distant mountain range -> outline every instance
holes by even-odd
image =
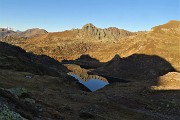
[[[74,32],[79,35],[77,36],[79,37],[87,39],[88,38],[102,40],[119,40],[117,39],[127,36],[129,36],[135,35],[139,32],[131,32],[123,29],[119,29],[115,27],[111,27],[103,29],[99,28],[98,28],[91,23],[88,23],[81,28],[83,29],[75,29],[69,30]],[[0,28],[0,33],[3,33],[3,35],[0,35],[0,37],[10,36],[17,37],[33,37],[44,34],[49,33],[46,30],[37,28],[29,29],[25,31],[18,31],[20,30],[14,31],[13,29],[5,28]],[[14,33],[11,33],[12,32]]]
[[[17,37],[17,38],[20,37],[18,38],[22,37],[26,38],[30,37],[34,37],[40,35],[48,33],[46,30],[37,28],[29,29],[25,31],[22,31],[24,32],[17,30],[19,31],[13,31],[13,29],[4,28],[0,28],[0,38],[8,36]]]

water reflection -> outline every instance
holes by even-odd
[[[78,80],[79,80],[79,82],[86,86],[88,88],[92,91],[95,91],[103,87],[108,84],[109,84],[108,80],[106,78],[96,75],[89,75],[87,74],[88,70],[86,69],[84,69],[77,65],[73,64],[65,64],[65,65],[68,69],[72,71],[72,72],[67,73],[72,76]]]

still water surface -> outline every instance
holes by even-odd
[[[89,71],[86,69],[84,69],[77,65],[73,64],[65,64],[65,65],[68,69],[72,71],[73,72],[69,72],[68,74],[76,79],[81,83],[92,91],[96,91],[96,90],[100,89],[109,84],[108,80],[106,78],[96,75],[89,75],[87,72]]]

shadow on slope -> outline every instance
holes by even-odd
[[[109,61],[103,66],[91,71],[90,73],[93,74],[98,74],[98,75],[111,77],[128,80],[130,81],[135,80],[141,80],[154,79],[167,73],[170,72],[176,71],[170,63],[163,58],[159,56],[155,55],[136,54],[135,54],[132,55],[125,58],[121,58],[119,55],[115,55],[115,57],[111,60]]]
[[[104,64],[105,63],[101,62],[95,58],[91,57],[89,54],[83,54],[85,55],[81,55],[78,59],[74,60],[63,60],[62,63],[65,64],[74,64],[78,65],[83,68],[88,69],[95,69],[104,65]]]
[[[0,118],[3,117],[1,113],[8,108],[10,112],[21,114],[24,118],[33,119],[41,119],[43,120],[47,118],[62,120],[63,118],[59,111],[57,111],[55,107],[57,105],[54,103],[60,104],[59,101],[64,102],[62,103],[67,103],[67,99],[64,97],[72,93],[77,94],[81,92],[90,91],[84,86],[76,81],[71,77],[66,74],[68,72],[67,68],[57,61],[47,56],[43,55],[37,55],[27,52],[19,47],[14,46],[4,42],[0,42]],[[15,95],[22,92],[23,91],[22,95]],[[24,93],[25,90],[25,95]]]
[[[3,69],[12,69],[18,71],[28,72],[39,75],[44,75],[57,76],[55,77],[62,75],[62,73],[67,73],[68,71],[62,64],[52,58],[49,57],[45,55],[36,55],[32,53],[29,53],[19,47],[8,44],[9,43],[0,42],[0,67]]]
[[[79,83],[72,77],[66,74],[70,71],[58,61],[54,60],[54,59],[49,57],[45,55],[36,55],[32,53],[27,52],[21,48],[19,47],[8,44],[9,43],[0,42],[0,68],[6,70],[12,70],[16,72],[28,72],[33,74],[42,76],[46,75],[56,77],[60,77],[58,78],[65,79],[63,81],[73,86],[74,84],[75,83],[77,87],[81,90],[89,91],[86,87]],[[32,76],[26,76],[24,77],[31,78],[32,78]]]

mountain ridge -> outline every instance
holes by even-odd
[[[2,39],[2,41],[8,42],[16,45],[21,47],[27,51],[32,52],[36,54],[44,54],[49,56],[59,61],[66,60],[73,60],[79,58],[83,54],[88,54],[93,57],[101,61],[108,61],[113,58],[116,53],[123,57],[126,57],[136,53],[142,54],[155,55],[161,56],[171,63],[179,72],[180,70],[180,63],[178,62],[180,57],[179,54],[180,33],[178,28],[179,28],[180,21],[171,21],[166,24],[154,27],[153,28],[158,30],[153,30],[145,32],[135,33],[135,35],[127,36],[122,37],[114,39],[113,34],[110,38],[106,36],[106,38],[102,37],[104,39],[99,39],[99,36],[104,36],[103,29],[96,28],[93,24],[88,24],[81,28],[83,29],[77,29],[69,30],[62,32],[58,32],[48,33],[34,37],[23,40],[16,39],[14,38],[10,38]],[[160,30],[165,27],[168,26],[166,31]],[[119,31],[119,29],[112,29],[115,31]],[[166,32],[169,30],[171,32]],[[101,33],[99,34],[96,33]]]
[[[24,31],[14,31],[10,29],[4,28],[0,28],[0,38],[7,37],[9,36],[14,37],[21,38],[21,37],[25,38],[34,37],[48,33],[47,31],[43,29],[35,28],[28,29]]]

